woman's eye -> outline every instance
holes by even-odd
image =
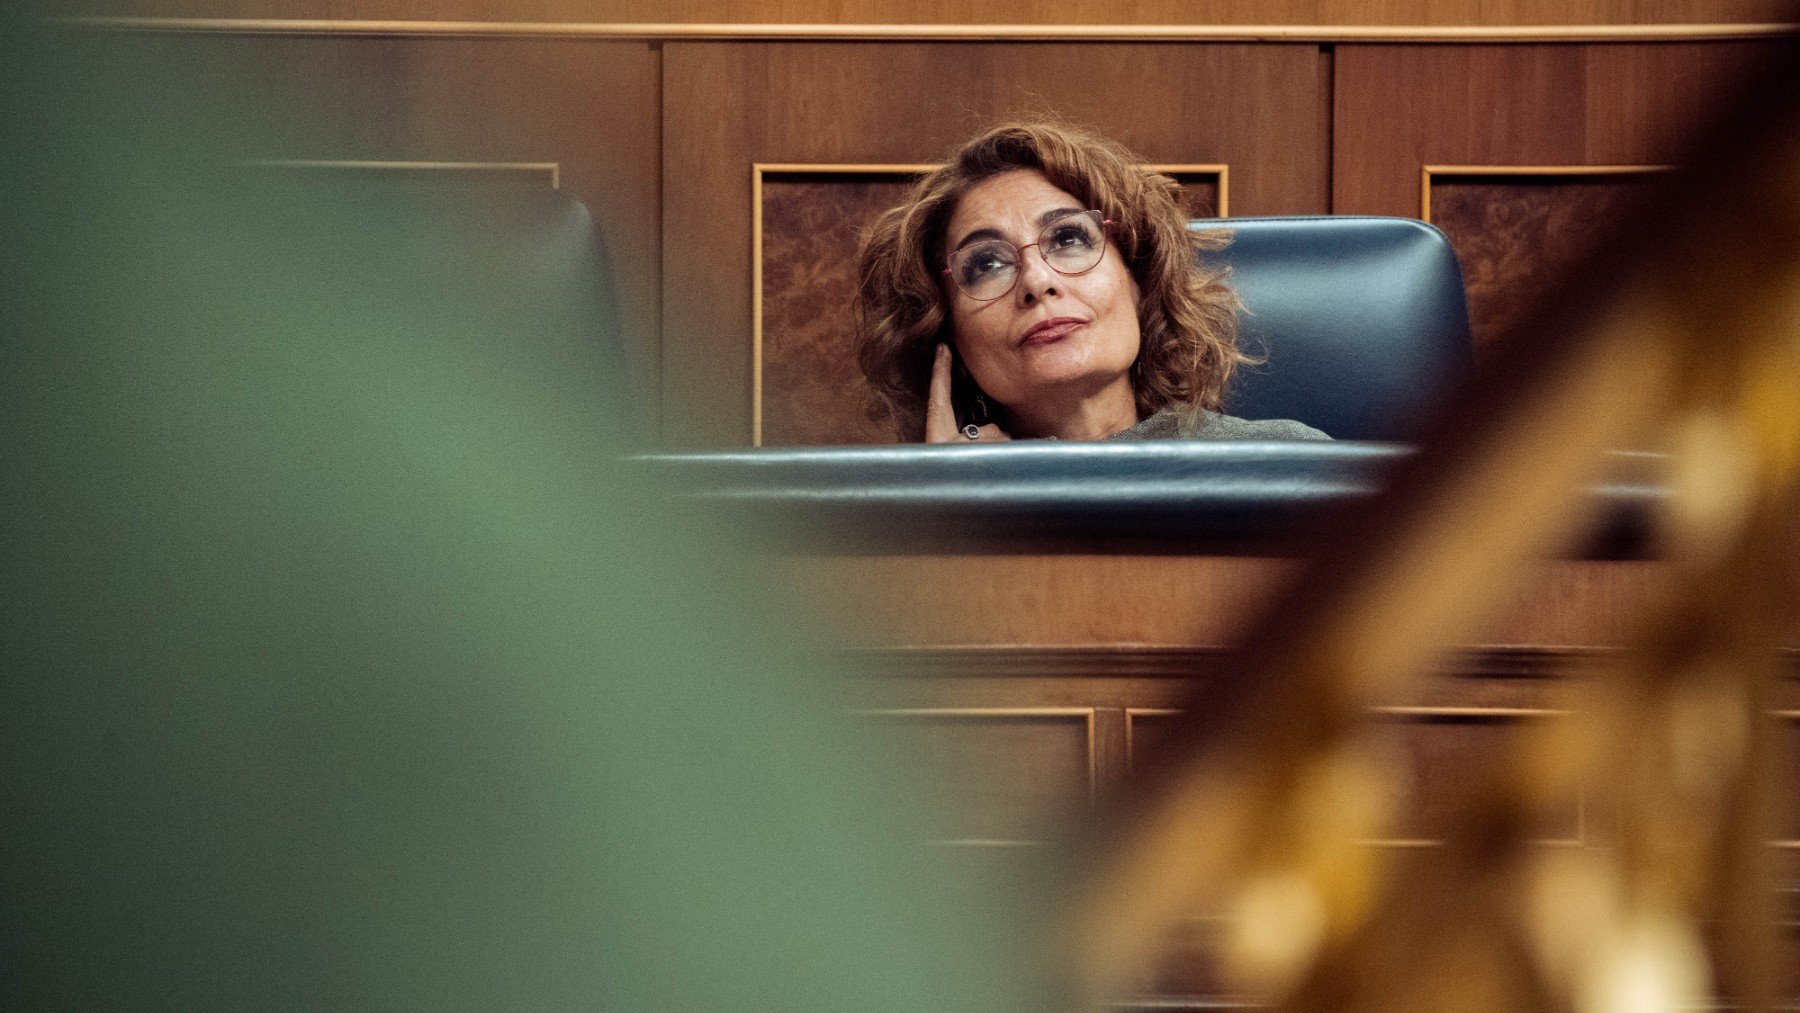
[[[1089,230],[1079,225],[1071,224],[1057,227],[1053,230],[1050,239],[1046,245],[1053,249],[1074,249],[1092,247],[1094,239]]]
[[[1006,259],[997,252],[984,250],[971,253],[962,260],[961,278],[966,282],[972,282],[994,275],[1010,266]]]

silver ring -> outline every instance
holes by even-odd
[[[971,441],[975,441],[979,439],[980,432],[978,427],[974,424],[970,423],[963,428],[962,433]]]

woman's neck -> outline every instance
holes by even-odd
[[[1061,440],[1098,441],[1136,425],[1140,420],[1137,413],[1135,395],[1127,377],[1119,377],[1118,381],[1098,391],[1065,400],[1041,400],[1026,406],[1008,406],[1008,432],[1016,438],[1036,438],[1053,437]]]

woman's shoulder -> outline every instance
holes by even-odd
[[[1181,413],[1171,408],[1156,413],[1129,429],[1111,436],[1109,440],[1124,441],[1161,439],[1224,440],[1331,440],[1328,434],[1298,421],[1285,419],[1251,420],[1234,417],[1205,409],[1191,422],[1181,417]]]

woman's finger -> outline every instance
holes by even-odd
[[[932,443],[950,442],[959,439],[967,439],[959,433],[951,398],[952,355],[948,344],[939,343],[936,350],[926,410],[924,441]]]
[[[1013,438],[996,424],[987,424],[979,427],[976,442],[1010,442]],[[966,435],[962,438],[967,439]]]

